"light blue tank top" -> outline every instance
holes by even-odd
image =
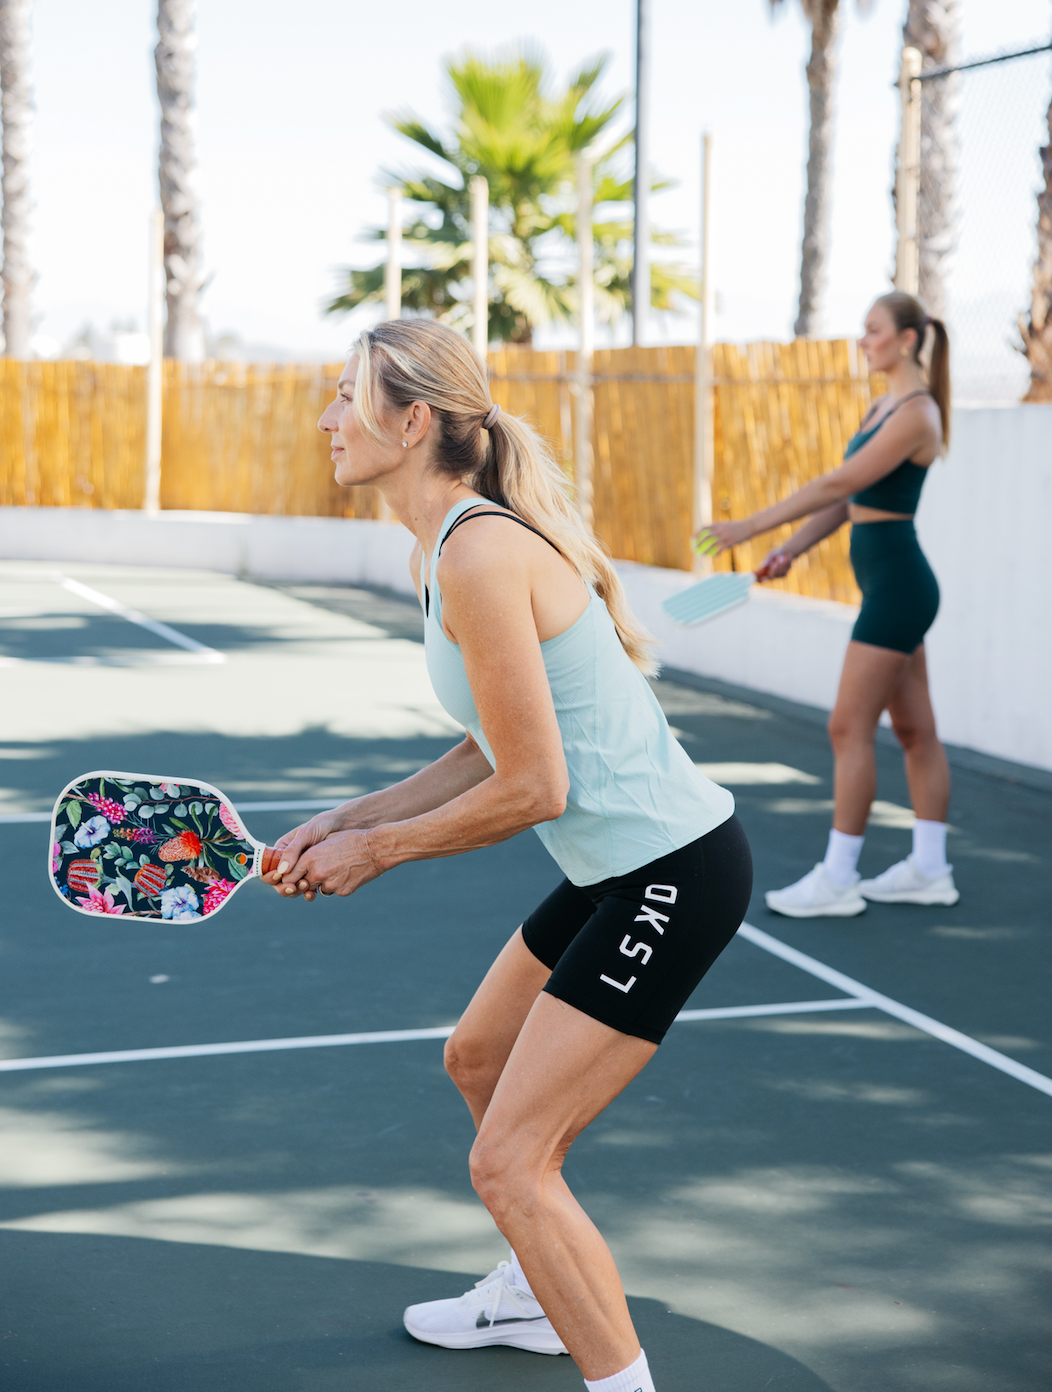
[[[626,874],[687,845],[726,821],[734,812],[733,795],[701,774],[672,734],[663,713],[644,676],[625,653],[605,605],[593,590],[586,610],[566,631],[540,644],[563,744],[570,785],[566,808],[558,819],[535,826],[536,832],[567,878],[583,887]],[[443,632],[437,566],[441,544],[456,519],[469,508],[496,505],[474,497],[455,504],[446,515],[432,554],[425,618],[426,664],[436,694],[445,711],[470,733],[494,767],[493,754],[481,727],[460,650]],[[421,560],[421,588],[427,584]]]

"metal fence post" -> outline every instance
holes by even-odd
[[[484,177],[476,175],[470,180],[470,196],[473,249],[472,262],[472,272],[474,283],[473,321],[472,340],[475,351],[483,365],[487,364],[488,342],[488,215],[489,209],[488,182]]]
[[[636,0],[636,74],[635,109],[634,231],[631,294],[633,347],[643,346],[651,298],[649,197],[650,193],[649,146],[649,0]]]
[[[712,136],[707,132],[702,137],[699,340],[696,348],[695,369],[695,405],[693,533],[713,521],[712,494],[714,468],[714,406],[711,352],[712,289],[710,270],[711,176],[712,158]],[[709,573],[713,567],[709,557],[696,556],[692,568],[699,573]]]
[[[574,435],[574,469],[578,504],[584,524],[591,531],[594,524],[594,497],[592,463],[592,423],[593,419],[592,362],[594,347],[594,258],[592,215],[592,161],[588,154],[582,153],[577,160],[577,209],[576,226],[579,261],[578,276],[580,333],[576,378],[577,408]]]
[[[896,206],[897,238],[895,285],[899,290],[916,296],[919,286],[918,199],[920,177],[922,84],[920,78],[922,55],[915,47],[904,47],[899,82],[902,106],[901,128],[898,165],[896,177]]]
[[[401,317],[402,287],[401,246],[402,242],[402,191],[391,187],[388,191],[389,213],[387,235],[387,261],[385,269],[386,320],[395,320]]]
[[[149,513],[157,513],[160,509],[163,381],[163,329],[166,280],[164,264],[164,213],[156,208],[150,219],[148,324],[149,342],[149,358],[146,376],[146,448],[143,510]]]

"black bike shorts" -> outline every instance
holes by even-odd
[[[752,864],[749,844],[736,815],[705,836],[626,875],[581,888],[565,879],[521,925],[524,944],[552,973],[543,990],[593,1018],[625,1034],[658,1043],[707,971],[734,935],[747,910],[752,886]]]

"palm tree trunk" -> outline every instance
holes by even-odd
[[[829,165],[833,134],[833,93],[836,64],[836,43],[839,26],[838,0],[805,0],[805,11],[812,24],[812,50],[806,70],[810,99],[810,129],[801,267],[799,309],[794,331],[797,337],[810,337],[817,330],[828,250],[830,191]]]
[[[164,342],[164,355],[188,361],[201,361],[205,355],[204,334],[199,312],[199,298],[204,278],[200,268],[200,227],[198,207],[194,97],[196,38],[194,27],[196,0],[158,0],[158,41],[155,51],[158,97],[161,110],[161,142],[159,160],[159,176],[161,203],[165,219],[164,251],[167,288],[167,318]]]
[[[1023,399],[1028,402],[1052,402],[1052,102],[1048,114],[1049,143],[1041,149],[1045,184],[1038,195],[1038,255],[1034,267],[1034,279],[1029,320],[1020,325],[1031,372],[1031,386]]]
[[[948,262],[956,244],[956,212],[954,200],[957,163],[955,124],[959,93],[959,75],[955,74],[922,84],[921,121],[921,170],[917,212],[919,255],[919,296],[932,316],[946,318],[946,282]],[[959,0],[910,0],[907,19],[903,29],[904,44],[918,49],[923,56],[922,72],[950,66],[958,60]]]
[[[2,272],[4,352],[9,358],[29,358],[32,332],[31,295],[34,279],[27,248],[30,210],[29,171],[32,97],[29,70],[31,0],[0,0],[0,110],[3,126],[2,214],[0,220],[4,240]]]

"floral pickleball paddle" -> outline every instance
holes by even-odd
[[[68,785],[57,801],[52,820],[49,865],[51,883],[62,900],[80,913],[121,916],[125,919],[196,922],[215,914],[242,883],[275,867],[280,856],[248,834],[229,799],[212,785],[195,780],[163,778],[119,772],[98,771],[83,775]]]

